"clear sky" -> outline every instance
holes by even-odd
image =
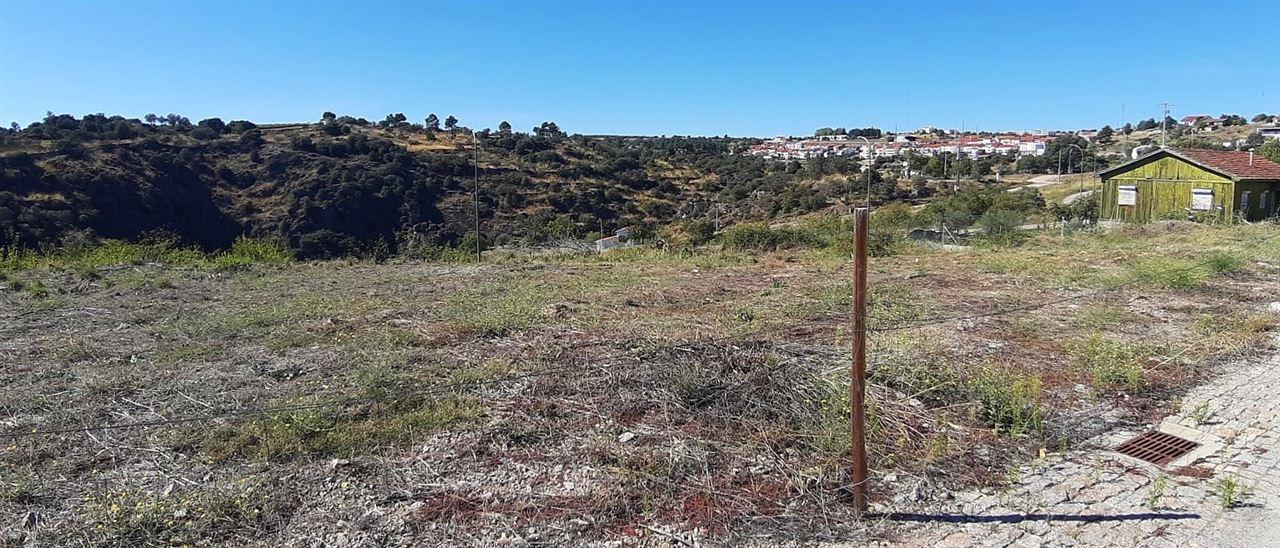
[[[377,120],[394,111],[420,122],[428,113],[455,114],[467,127],[494,127],[504,119],[523,130],[550,119],[571,133],[776,135],[808,133],[821,126],[912,128],[924,125],[986,130],[1079,129],[1161,115],[1158,103],[1169,100],[1174,115],[1280,112],[1280,2],[951,2],[941,3],[519,2],[428,3],[424,2],[305,3],[301,2],[30,2],[0,0],[0,122],[28,124],[50,111],[80,115],[96,112],[139,117],[149,112],[270,122],[315,120],[325,110]]]

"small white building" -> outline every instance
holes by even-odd
[[[628,226],[615,231],[615,235],[598,239],[595,241],[596,251],[600,253],[621,247],[629,247],[631,242],[633,227]]]

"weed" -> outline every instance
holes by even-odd
[[[446,300],[443,313],[459,331],[486,337],[498,337],[535,326],[542,320],[541,307],[551,300],[547,289],[534,283],[512,281],[452,295]]]
[[[49,296],[50,293],[48,289],[41,280],[36,280],[28,287],[28,291],[31,296],[35,298],[42,299]]]
[[[279,520],[290,510],[263,486],[251,484],[236,487],[210,488],[184,493],[153,493],[138,489],[99,492],[86,496],[81,507],[82,517],[92,528],[89,533],[91,544],[117,546],[163,545],[176,546],[221,539],[228,541],[239,532],[251,533]]]
[[[168,348],[159,352],[157,356],[158,361],[171,364],[194,363],[210,361],[222,356],[223,348],[212,344],[194,343],[185,343]]]
[[[935,434],[930,440],[927,449],[927,460],[938,460],[944,458],[949,454],[951,446],[951,440],[945,429]]]
[[[77,363],[91,360],[100,357],[103,353],[101,348],[88,342],[83,339],[64,339],[54,350],[54,354],[59,361],[66,363]]]
[[[1204,401],[1194,407],[1192,411],[1191,416],[1197,426],[1202,425],[1213,415],[1214,411],[1209,401]]]
[[[1081,307],[1072,320],[1073,324],[1096,330],[1110,328],[1132,320],[1133,316],[1129,311],[1122,307],[1106,303],[1090,303]]]
[[[481,416],[482,408],[474,399],[460,396],[449,396],[433,399],[407,393],[397,377],[375,372],[363,378],[364,394],[371,395],[372,403],[354,404],[345,408],[331,407],[305,408],[312,401],[298,400],[285,403],[304,408],[273,414],[241,424],[225,426],[196,434],[190,443],[215,462],[236,458],[266,461],[286,460],[304,455],[338,456],[366,452],[380,445],[395,445],[414,442],[435,431],[460,425]]]
[[[456,370],[449,375],[449,385],[461,386],[488,382],[499,379],[511,373],[513,369],[511,363],[495,359],[490,359],[475,367],[467,367]]]
[[[1042,434],[1044,425],[1044,413],[1040,400],[1042,393],[1042,383],[1039,378],[1032,376],[1023,376],[994,367],[984,367],[970,384],[978,400],[981,418],[997,430],[1015,436]]]
[[[941,403],[954,401],[957,393],[962,392],[959,376],[954,367],[936,354],[936,349],[920,338],[901,335],[880,343],[873,351],[874,361],[868,373],[871,380],[903,392],[926,403]]]
[[[830,316],[836,314],[847,313],[850,309],[852,298],[849,283],[839,283],[834,285],[827,285],[786,300],[780,305],[782,315],[787,318],[806,320]]]
[[[697,409],[705,407],[712,403],[716,396],[721,394],[725,380],[719,378],[712,369],[699,363],[692,363],[682,362],[673,366],[670,379],[670,389],[680,404],[688,409]]]
[[[889,283],[879,283],[869,288],[867,303],[868,324],[872,329],[888,325],[895,325],[920,319],[931,312],[921,299],[919,291],[905,284],[891,282]],[[841,285],[841,290],[848,292],[848,285]],[[850,301],[844,300],[842,304]]]
[[[1219,480],[1217,487],[1219,497],[1222,508],[1229,509],[1239,506],[1245,498],[1251,495],[1250,491],[1236,476],[1227,476]]]
[[[1244,265],[1243,261],[1238,257],[1232,254],[1224,252],[1214,252],[1204,261],[1205,267],[1214,273],[1220,273],[1238,270]]]
[[[8,281],[8,285],[10,289],[16,292],[26,292],[32,297],[36,299],[43,299],[49,296],[50,292],[41,280],[37,279],[30,280],[14,277],[10,277]]]
[[[1093,386],[1100,389],[1137,389],[1142,383],[1142,369],[1134,348],[1125,343],[1106,338],[1100,334],[1095,333],[1074,348],[1073,353],[1078,363],[1091,375]]]
[[[0,462],[0,501],[16,505],[26,505],[34,503],[39,497],[39,479],[30,465],[19,466],[5,462]]]
[[[249,238],[242,236],[237,238],[229,250],[214,256],[213,263],[217,268],[225,270],[243,269],[255,264],[272,265],[276,266],[288,264],[294,260],[293,254],[283,243],[273,240]]]
[[[1277,323],[1276,317],[1271,315],[1235,312],[1224,315],[1204,315],[1197,319],[1193,327],[1196,333],[1202,337],[1202,348],[1212,354],[1228,354],[1245,350],[1264,337],[1265,333],[1275,327]]]
[[[1146,497],[1146,505],[1151,508],[1156,508],[1162,498],[1168,489],[1170,481],[1167,476],[1161,474],[1155,478],[1149,487]]]
[[[1015,463],[1014,465],[1010,465],[1006,472],[1005,478],[1006,482],[1010,486],[1018,484],[1020,480],[1020,469]]]
[[[176,280],[173,274],[166,272],[148,269],[140,270],[131,270],[109,277],[107,281],[109,285],[122,287],[142,292],[147,292],[176,288]]]
[[[1159,257],[1155,257],[1138,261],[1130,267],[1132,279],[1144,284],[1166,289],[1179,290],[1191,289],[1201,284],[1208,276],[1203,268],[1189,261]]]
[[[38,250],[11,248],[0,248],[0,271],[17,271],[43,268],[68,270],[86,279],[95,279],[97,269],[106,266],[158,263],[172,266],[234,268],[242,268],[252,264],[285,264],[293,260],[292,253],[280,243],[274,241],[239,237],[230,250],[210,256],[195,248],[181,245],[175,237],[163,235],[153,235],[136,242],[109,240],[94,242],[81,242]]]

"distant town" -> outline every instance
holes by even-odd
[[[1129,135],[1136,131],[1160,130],[1160,122],[1150,119],[1138,123],[1136,128],[1129,124],[1116,130],[1107,125],[1102,128],[1070,131],[989,132],[966,132],[929,126],[905,133],[887,133],[875,128],[847,130],[843,128],[824,128],[807,137],[777,136],[748,148],[746,154],[773,160],[798,160],[839,157],[878,158],[894,158],[911,155],[924,157],[947,156],[978,158],[998,155],[1016,158],[1045,155],[1050,141],[1063,136],[1079,137],[1090,143],[1106,144],[1116,135]],[[1177,120],[1170,118],[1165,121],[1166,128],[1174,136],[1192,136],[1234,126],[1248,126],[1249,122],[1242,117],[1234,115],[1190,115]],[[1255,139],[1280,138],[1280,115],[1257,115],[1252,122],[1257,126]],[[1229,149],[1245,146],[1248,137],[1211,143]],[[1146,144],[1135,141],[1135,145]]]

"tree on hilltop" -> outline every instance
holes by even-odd
[[[1105,144],[1112,141],[1114,134],[1114,130],[1108,125],[1104,125],[1098,132],[1096,136],[1097,143]]]
[[[1274,162],[1280,163],[1280,140],[1274,139],[1270,139],[1258,149],[1258,153]]]
[[[209,118],[199,121],[197,125],[199,127],[204,127],[208,128],[217,134],[221,134],[226,129],[226,125],[220,118],[215,117]]]

